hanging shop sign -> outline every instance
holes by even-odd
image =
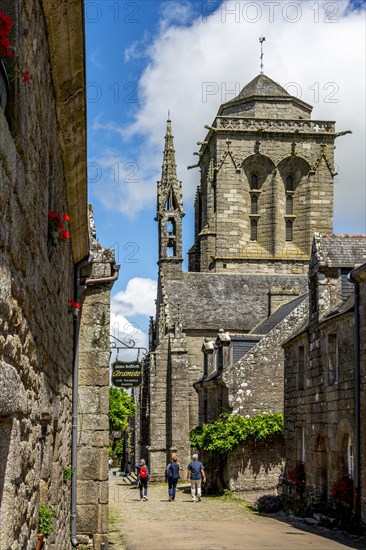
[[[142,363],[139,361],[128,362],[124,361],[116,361],[112,363],[112,379],[111,381],[113,386],[121,388],[126,388],[137,387],[141,385],[142,381]]]

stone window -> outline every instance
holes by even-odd
[[[252,195],[251,198],[251,214],[257,214],[258,212],[258,196],[256,195]]]
[[[298,351],[298,358],[297,371],[298,369],[297,385],[299,390],[303,390],[305,386],[305,351],[304,346],[299,346]]]
[[[338,383],[339,372],[338,371],[338,353],[337,338],[337,334],[331,333],[333,334],[328,334],[327,341],[328,370],[328,381],[329,385],[333,385]]]
[[[169,243],[167,247],[167,257],[174,257],[176,254],[175,244]]]
[[[288,215],[292,215],[293,213],[293,198],[291,195],[287,195],[286,198],[286,214]]]
[[[258,226],[257,221],[252,219],[250,223],[250,238],[252,241],[256,241],[257,239],[257,232]]]
[[[259,185],[258,176],[256,174],[252,174],[251,177],[250,185],[251,189],[257,190]]]
[[[292,176],[290,175],[286,177],[286,191],[294,191],[294,180]]]
[[[348,470],[348,474],[353,480],[354,474],[354,452],[353,443],[350,436],[349,438],[348,436],[347,452]]]
[[[175,220],[171,218],[172,219],[168,219],[167,222],[166,227],[168,235],[172,236],[176,234],[176,227]]]
[[[290,220],[286,220],[286,240],[287,242],[291,242],[293,239],[293,222]]]
[[[177,210],[177,203],[174,195],[172,189],[170,189],[168,194],[166,202],[166,207],[165,205],[166,210]]]
[[[296,455],[297,461],[304,463],[305,463],[305,457],[306,459],[305,450],[305,428],[302,426],[296,428]]]

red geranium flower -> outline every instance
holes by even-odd
[[[23,76],[22,81],[24,83],[29,83],[31,79],[31,78],[30,74],[28,70],[26,70],[23,72]]]
[[[70,221],[70,218],[68,214],[66,212],[63,216],[63,220],[66,221]]]
[[[77,316],[79,312],[80,306],[81,305],[72,299],[68,299],[68,312],[74,314],[72,315]]]
[[[12,21],[10,17],[6,14],[4,12],[0,12],[0,38],[6,38],[9,33],[12,27]]]
[[[69,217],[68,214],[64,214],[62,217],[58,212],[48,211],[48,215],[49,237],[53,245],[56,245],[69,239],[70,239],[70,233],[65,228],[65,224],[60,220],[68,221]]]

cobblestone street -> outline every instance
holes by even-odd
[[[365,549],[365,542],[343,534],[318,527],[310,527],[299,521],[294,521],[292,526],[285,516],[269,517],[257,516],[242,501],[220,497],[203,497],[200,503],[192,503],[187,484],[182,483],[178,488],[176,502],[168,502],[167,484],[149,485],[148,502],[140,502],[137,486],[126,485],[121,478],[113,476],[110,480],[110,548],[114,550],[253,550],[267,549],[296,550],[304,549],[321,550],[337,550],[349,548]],[[331,536],[337,541],[326,538]]]

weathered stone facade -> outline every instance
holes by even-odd
[[[223,385],[221,376],[204,376],[204,360],[201,351],[203,338],[215,339],[220,329],[239,339],[249,333],[261,322],[307,290],[307,272],[312,235],[315,230],[331,232],[333,212],[334,141],[337,136],[333,122],[310,120],[311,107],[288,94],[283,88],[264,75],[259,75],[232,101],[222,105],[200,149],[198,166],[201,172],[201,183],[197,192],[195,218],[195,242],[189,253],[189,273],[182,273],[182,242],[181,219],[183,215],[181,184],[177,179],[171,122],[168,120],[161,180],[158,184],[159,272],[156,323],[151,325],[149,362],[146,366],[141,408],[141,443],[137,455],[149,460],[152,476],[161,477],[172,452],[179,452],[182,464],[190,457],[189,432],[204,416],[212,418],[222,409],[232,409],[234,402]],[[257,396],[254,390],[250,409],[259,411],[269,407],[280,411],[283,402],[282,371],[283,353],[277,341],[278,357],[274,366],[265,369],[269,387],[263,386]],[[200,400],[207,413],[199,412],[199,400],[191,385],[198,381],[195,388],[203,390]],[[258,390],[257,369],[249,366],[243,380],[252,368],[251,383]],[[272,342],[270,336],[259,349],[258,355],[267,342],[266,354],[271,350]],[[286,328],[278,328],[282,336],[289,336]],[[231,392],[236,393],[236,381]]]
[[[245,87],[236,98],[222,105],[199,151],[199,166],[201,173],[201,184],[197,192],[196,203],[195,243],[190,252],[190,271],[199,271],[259,273],[306,273],[313,231],[332,232],[333,211],[334,141],[336,136],[334,122],[316,121],[310,120],[312,107],[288,94],[281,86],[262,74]]]
[[[361,452],[360,456],[361,486],[356,483],[356,450],[357,444],[355,418],[356,409],[355,400],[355,313],[353,285],[347,280],[347,274],[358,264],[363,263],[366,257],[366,236],[338,235],[325,236],[315,235],[309,273],[309,316],[295,336],[285,343],[285,430],[287,471],[300,462],[305,465],[306,487],[305,498],[308,505],[320,507],[335,506],[333,498],[335,484],[344,476],[354,480],[356,488],[363,494],[365,490],[365,447],[364,428],[360,432]],[[361,304],[365,302],[365,271],[364,266],[358,270]],[[362,381],[360,390],[361,400],[361,422],[364,423],[365,389]],[[360,340],[362,356],[361,366],[361,381],[365,374],[364,340]],[[363,336],[365,329],[365,314],[360,307],[360,325]],[[361,514],[364,521],[366,517],[365,497],[361,496]]]
[[[205,452],[201,453],[200,457],[209,475],[207,486],[209,490],[218,491],[228,489],[248,500],[254,500],[256,496],[266,493],[275,493],[284,469],[285,457],[285,445],[283,436],[277,436],[266,442],[247,441],[244,445],[240,445],[233,451],[228,453],[225,457],[216,453]]]
[[[108,467],[109,421],[108,416],[109,402],[110,314],[110,291],[118,275],[119,266],[115,265],[114,252],[110,249],[104,249],[96,239],[93,219],[91,214],[91,225],[90,248],[93,259],[90,267],[84,268],[82,274],[86,289],[83,299],[80,328],[78,393],[79,397],[78,416],[79,421],[77,463],[77,526],[78,542],[96,549],[101,548],[101,543],[108,544]]]
[[[0,437],[0,544],[2,550],[34,549],[36,545],[39,506],[57,504],[53,531],[47,547],[65,550],[70,548],[70,482],[64,477],[71,465],[72,411],[72,388],[75,341],[75,321],[68,311],[68,299],[75,298],[74,274],[79,262],[89,255],[88,218],[87,214],[84,45],[82,1],[25,0],[21,1],[2,1],[1,9],[11,15],[13,26],[10,37],[19,58],[31,74],[31,82],[28,87],[16,79],[11,85],[9,102],[5,112],[0,108]],[[54,246],[48,236],[48,211],[69,214],[71,239]],[[108,291],[103,297],[103,331],[108,323]],[[104,357],[99,360],[106,366],[106,341],[99,340],[96,344],[103,347]],[[89,293],[81,321],[83,325],[92,298]],[[109,404],[105,394],[101,406],[105,415]],[[99,385],[109,386],[105,374]],[[99,502],[107,502],[105,489]],[[106,533],[106,526],[94,533]],[[81,399],[85,404],[85,396],[81,390]],[[106,263],[110,273],[110,257]],[[99,445],[106,445],[102,436]]]

